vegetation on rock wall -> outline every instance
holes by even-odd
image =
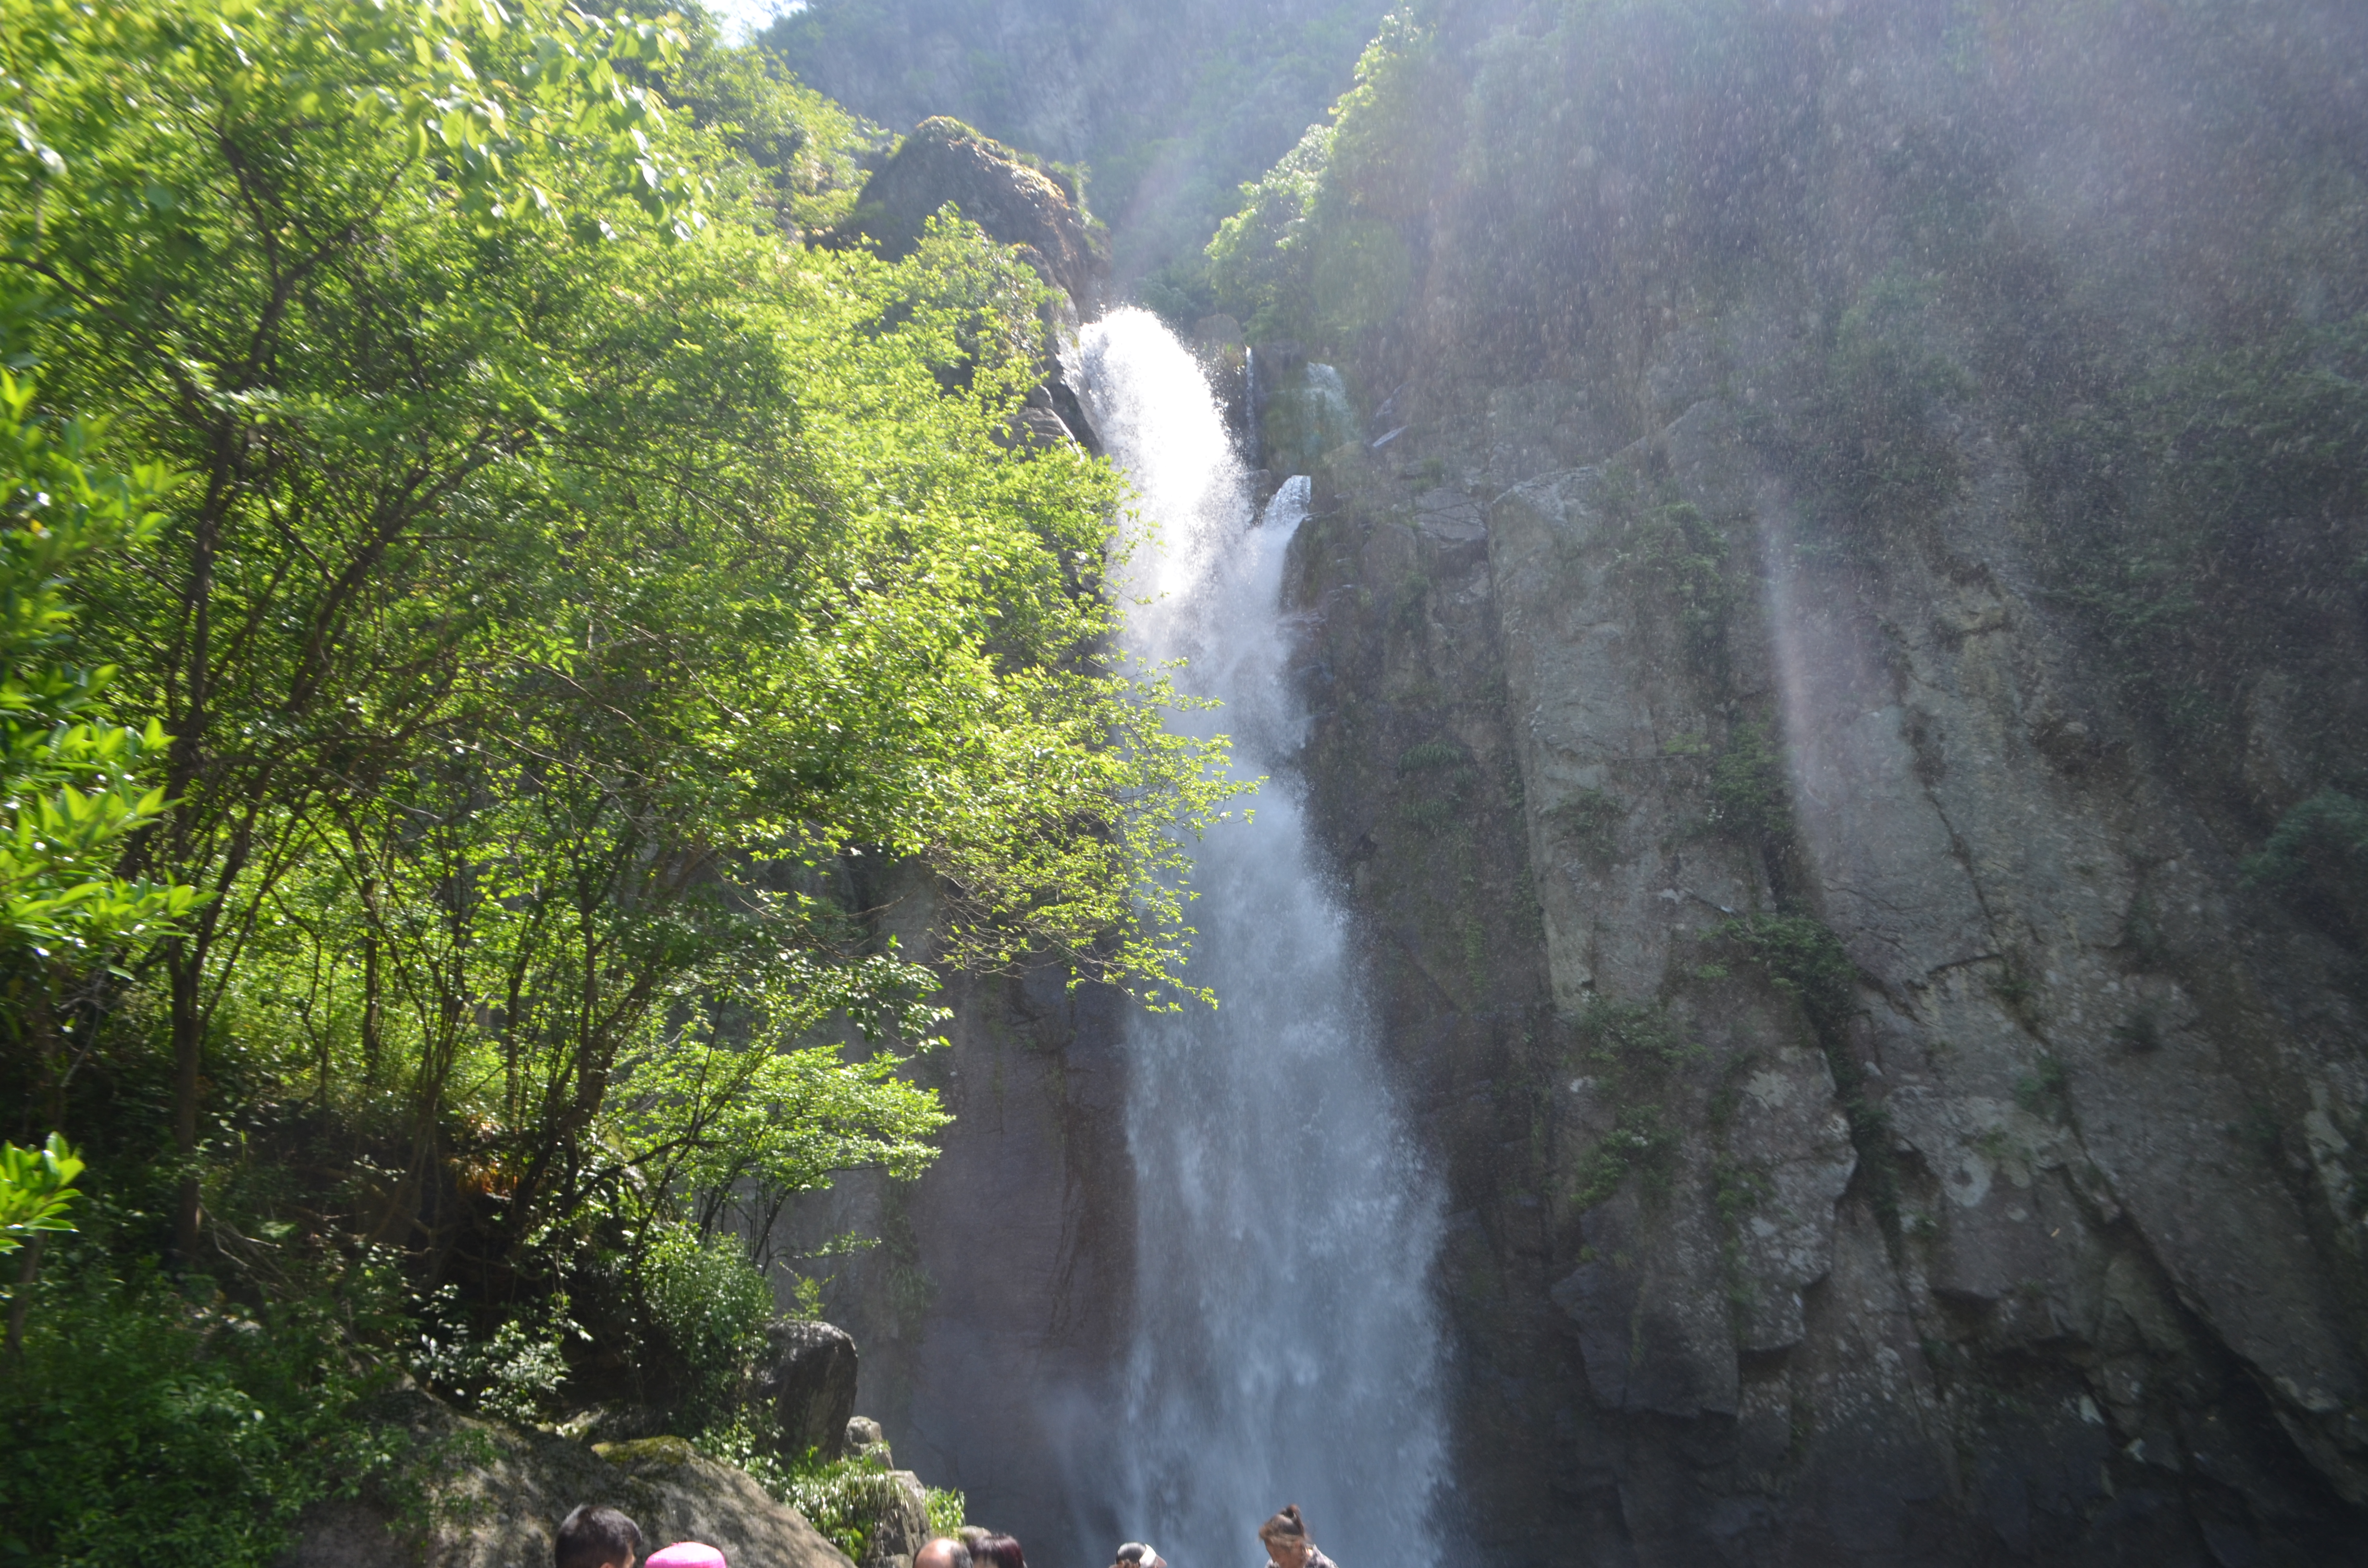
[[[1006,427],[1042,362],[1042,285],[1013,256],[949,222],[898,264],[797,243],[849,206],[862,129],[762,61],[666,18],[603,20],[552,0],[502,6],[159,0],[95,8],[36,0],[0,17],[0,345],[11,371],[0,416],[0,591],[11,819],[0,971],[0,1074],[28,1137],[63,1126],[87,1154],[89,1201],[12,1291],[24,1345],[0,1392],[13,1444],[0,1551],[34,1561],[120,1562],[159,1550],[154,1486],[185,1487],[168,1526],[214,1560],[261,1561],[304,1502],[376,1474],[352,1398],[398,1371],[518,1420],[634,1406],[686,1429],[732,1422],[775,1294],[752,1260],[782,1202],[853,1167],[917,1174],[946,1116],[900,1069],[933,1041],[935,975],[867,924],[880,867],[916,860],[939,879],[938,957],[979,970],[1052,961],[1173,1004],[1181,944],[1175,832],[1198,828],[1224,793],[1215,749],[1167,735],[1163,680],[1107,662],[1115,613],[1099,592],[1120,483],[1075,448],[1010,450]]]

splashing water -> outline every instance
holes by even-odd
[[[1219,994],[1221,1009],[1133,1017],[1128,1026],[1128,1141],[1136,1180],[1135,1317],[1123,1375],[1123,1424],[1077,1439],[1111,1444],[1118,1515],[1180,1568],[1252,1568],[1263,1560],[1255,1528],[1287,1501],[1301,1504],[1315,1539],[1346,1568],[1415,1568],[1438,1557],[1431,1509],[1443,1466],[1439,1324],[1429,1289],[1441,1207],[1383,1075],[1341,911],[1314,860],[1304,803],[1285,778],[1263,789],[1251,824],[1224,824],[1195,850],[1192,979]],[[1122,309],[1086,331],[1081,378],[1098,430],[1139,492],[1141,515],[1157,529],[1131,563],[1134,606],[1127,642],[1138,655],[1190,661],[1179,684],[1225,705],[1187,720],[1233,735],[1235,767],[1247,776],[1282,772],[1297,749],[1306,722],[1284,676],[1288,642],[1280,597],[1285,550],[1307,508],[1308,482],[1293,479],[1255,519],[1244,473],[1201,372],[1181,345],[1148,312]]]

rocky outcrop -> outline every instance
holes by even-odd
[[[895,127],[951,114],[1016,146],[1091,168],[1101,206],[1126,217],[1114,239],[1123,282],[1196,257],[1242,181],[1258,176],[1351,81],[1358,52],[1388,6],[1383,0],[1162,0],[1161,5],[1047,3],[1043,0],[908,0],[892,8],[860,0],[820,0],[786,12],[759,38],[807,83],[871,119]]]
[[[1099,311],[1108,275],[1108,258],[1087,221],[1075,181],[1065,175],[1047,172],[1013,151],[948,118],[925,119],[868,181],[837,238],[842,243],[867,241],[891,260],[908,256],[917,248],[929,220],[949,206],[1002,244],[1010,245],[1057,294],[1044,319],[1050,343],[1042,378],[1014,417],[1011,439],[1017,444],[1038,446],[1073,441],[1098,453],[1099,444],[1069,379],[1064,363],[1082,317]]]
[[[863,1350],[860,1406],[878,1419],[856,1421],[848,1441],[859,1452],[892,1438],[898,1460],[968,1498],[969,1519],[1018,1535],[1030,1552],[1125,1539],[1128,1522],[1107,1515],[1110,1500],[1069,1473],[1070,1437],[1108,1410],[1110,1372],[1123,1355],[1133,1196],[1124,1137],[1122,998],[1099,989],[1068,990],[1055,971],[1008,978],[953,977],[946,990],[948,1048],[920,1058],[913,1070],[957,1117],[928,1176],[909,1186],[859,1173],[797,1207],[777,1241],[783,1251],[815,1252],[850,1232],[881,1237],[879,1246],[833,1259],[825,1296],[830,1316],[858,1333]],[[861,882],[860,897],[907,952],[928,954],[934,892],[926,880],[901,870]]]
[[[757,1399],[775,1415],[782,1455],[792,1460],[811,1450],[825,1460],[836,1460],[846,1452],[860,1369],[856,1341],[833,1324],[809,1320],[783,1320],[769,1330],[768,1364],[756,1391]]]
[[[400,1499],[374,1496],[321,1504],[307,1511],[279,1568],[505,1568],[552,1562],[553,1530],[567,1512],[582,1503],[612,1506],[633,1518],[651,1549],[677,1540],[698,1540],[722,1549],[731,1562],[793,1568],[853,1568],[848,1560],[791,1509],[773,1501],[746,1473],[702,1456],[679,1438],[661,1437],[595,1447],[466,1417],[422,1394],[391,1398],[378,1414],[385,1423],[406,1436],[424,1467],[422,1496]]]
[[[871,239],[890,260],[908,256],[918,245],[928,220],[949,203],[1001,244],[1019,246],[1030,265],[1089,314],[1097,305],[1107,265],[1088,229],[1076,189],[1066,176],[1034,166],[1018,153],[952,119],[926,119],[905,138],[896,153],[867,181],[844,230]]]

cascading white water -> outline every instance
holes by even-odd
[[[1093,421],[1157,533],[1133,555],[1132,614],[1127,644],[1145,658],[1189,660],[1178,684],[1224,706],[1190,719],[1231,734],[1236,769],[1269,776],[1250,824],[1224,824],[1195,849],[1192,979],[1219,994],[1220,1008],[1134,1017],[1129,1025],[1128,1141],[1137,1186],[1135,1320],[1123,1378],[1123,1424],[1079,1438],[1108,1449],[1089,1469],[1111,1473],[1122,1527],[1183,1568],[1246,1568],[1263,1560],[1255,1527],[1285,1502],[1301,1504],[1315,1539],[1346,1568],[1418,1568],[1438,1556],[1431,1513],[1443,1465],[1439,1325],[1429,1279],[1441,1228],[1440,1203],[1383,1075],[1340,909],[1315,860],[1300,792],[1285,773],[1305,722],[1283,676],[1288,643],[1279,593],[1285,549],[1308,503],[1304,479],[1285,484],[1259,519],[1209,386],[1189,352],[1148,312],[1122,309],[1086,330],[1081,379]]]

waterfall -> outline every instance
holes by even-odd
[[[1086,330],[1081,346],[1085,396],[1109,452],[1132,479],[1152,534],[1133,553],[1132,581],[1130,650],[1147,658],[1189,660],[1178,684],[1224,706],[1187,719],[1229,733],[1244,776],[1269,775],[1250,824],[1223,824],[1195,849],[1192,980],[1217,992],[1221,1007],[1133,1016],[1127,1027],[1127,1139],[1136,1183],[1134,1317],[1118,1409],[1074,1440],[1093,1446],[1125,1529],[1183,1568],[1252,1568],[1264,1561],[1255,1528],[1285,1502],[1302,1505],[1315,1541],[1346,1568],[1422,1568],[1439,1555],[1431,1511],[1444,1463],[1440,1328],[1429,1279],[1441,1230],[1441,1200],[1385,1079],[1342,910],[1318,863],[1292,765],[1306,723],[1284,674],[1289,638],[1280,600],[1285,551],[1307,507],[1307,480],[1287,482],[1259,518],[1214,400],[1191,356],[1150,313],[1122,309]],[[1111,1541],[1087,1541],[1078,1561],[1106,1562]]]

